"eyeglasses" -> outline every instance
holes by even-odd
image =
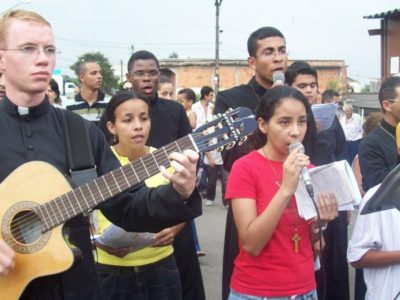
[[[132,76],[136,77],[140,79],[144,78],[146,75],[152,79],[156,79],[159,75],[161,73],[157,70],[154,70],[146,72],[142,71],[137,71],[129,74]]]
[[[388,101],[392,103],[396,102],[400,102],[400,100],[396,99],[389,99],[386,101]]]
[[[7,49],[3,48],[0,50],[7,51],[17,51],[23,55],[28,56],[30,56],[39,55],[41,50],[48,57],[52,57],[61,52],[57,50],[57,48],[52,46],[44,47],[43,48],[35,45],[26,45],[21,47],[12,49]]]

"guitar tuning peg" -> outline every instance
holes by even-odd
[[[228,143],[226,146],[227,151],[228,150],[232,148],[235,144],[235,142],[230,142],[232,143]]]
[[[247,136],[246,136],[242,138],[241,138],[238,143],[239,146],[243,144],[247,139]]]

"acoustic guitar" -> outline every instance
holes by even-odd
[[[36,161],[25,163],[13,171],[0,185],[0,214],[1,230],[0,237],[15,251],[16,261],[15,266],[8,275],[0,276],[0,299],[18,299],[29,282],[36,278],[62,272],[70,268],[73,262],[73,255],[62,234],[62,224],[81,213],[87,212],[108,199],[134,186],[159,172],[159,166],[169,167],[170,163],[168,156],[173,152],[182,152],[188,148],[198,152],[205,152],[217,149],[230,148],[236,143],[242,143],[255,129],[257,124],[250,110],[246,108],[237,108],[217,117],[194,132],[147,155],[77,188],[72,189],[64,175],[51,165],[45,162]]]

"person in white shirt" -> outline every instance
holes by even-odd
[[[356,221],[351,240],[350,239],[347,255],[348,261],[356,268],[363,268],[364,272],[364,279],[367,287],[366,300],[383,299],[395,299],[400,298],[400,260],[400,236],[398,230],[400,227],[400,213],[396,208],[391,209],[364,215],[359,215]],[[360,211],[380,186],[380,184],[368,190],[361,204]]]
[[[340,120],[343,129],[346,137],[347,150],[348,154],[348,161],[350,165],[358,152],[358,148],[362,138],[363,134],[363,121],[362,117],[358,114],[353,112],[353,108],[351,104],[346,103],[343,109],[345,114]]]

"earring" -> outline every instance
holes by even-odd
[[[118,143],[118,139],[117,135],[113,135],[113,143],[114,145]]]

